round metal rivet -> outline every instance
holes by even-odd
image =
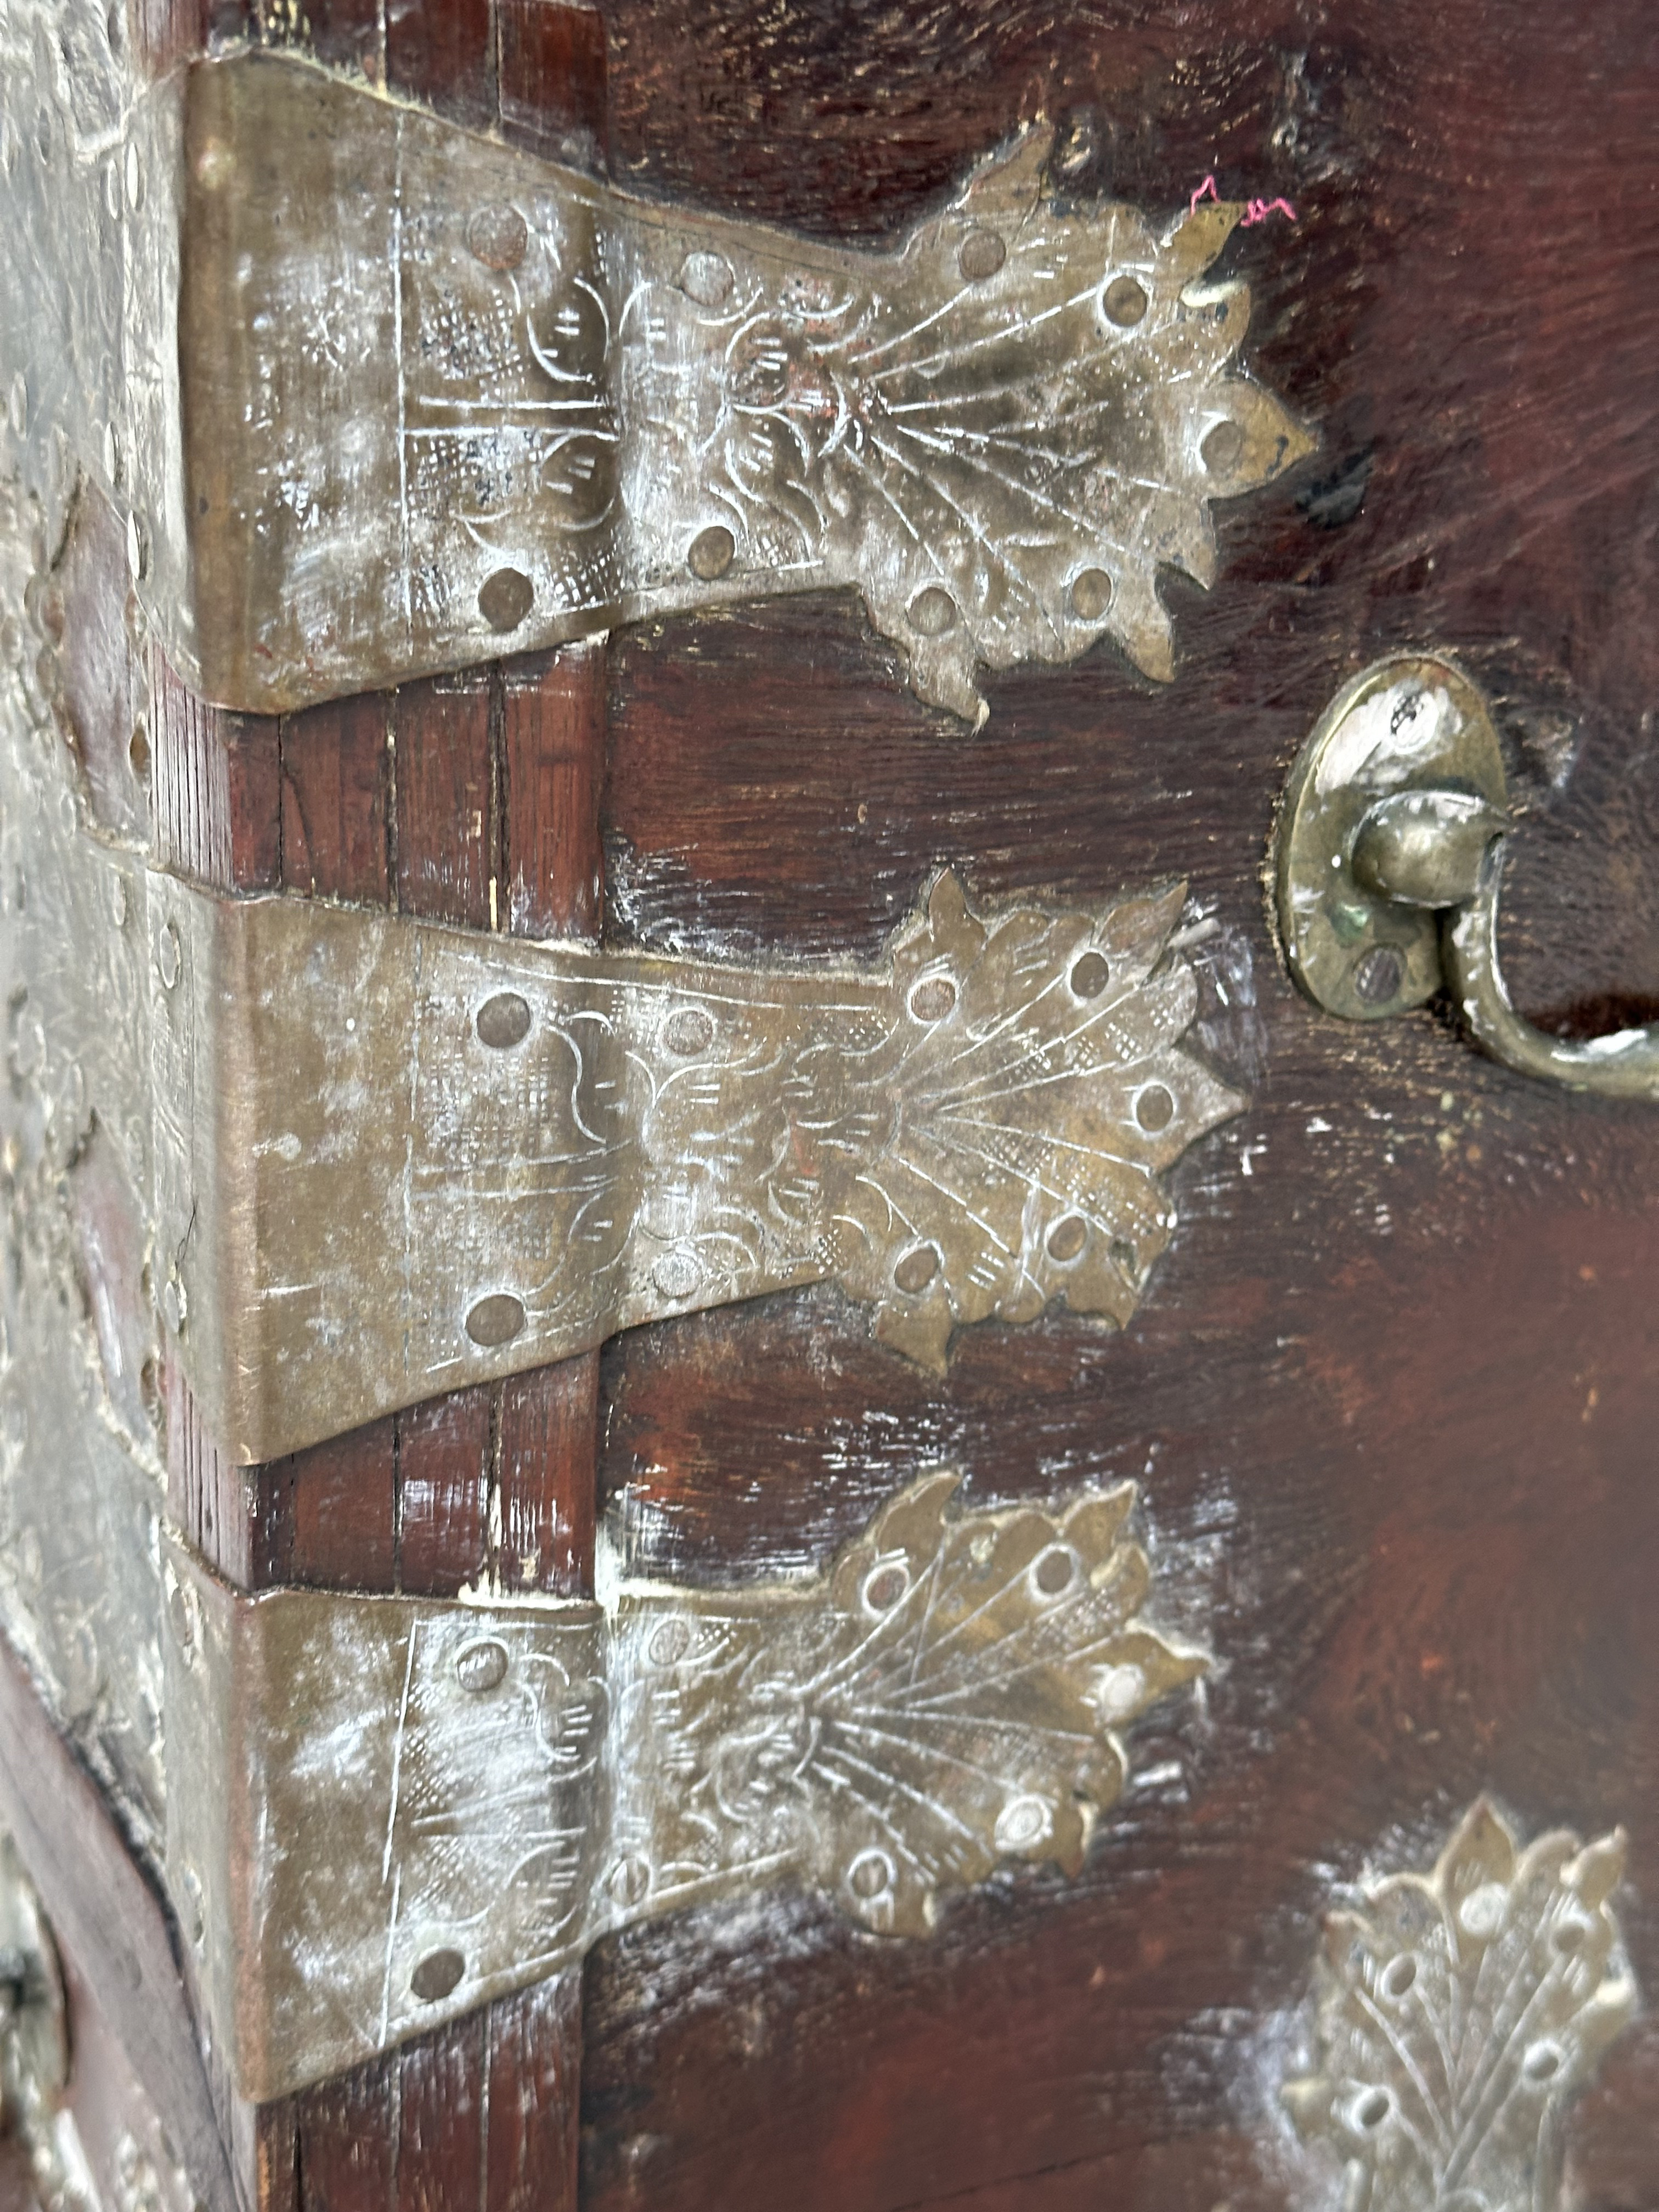
[[[1069,1588],[1074,1579],[1075,1563],[1069,1551],[1056,1547],[1044,1553],[1036,1562],[1035,1577],[1038,1589],[1048,1596],[1058,1595]]]
[[[647,1647],[647,1658],[653,1666],[665,1667],[676,1665],[684,1656],[690,1644],[690,1632],[686,1622],[671,1618],[662,1622],[653,1630]]]
[[[534,602],[534,589],[529,579],[518,570],[507,566],[490,574],[478,592],[478,611],[491,630],[503,635],[519,628],[529,613]]]
[[[479,1008],[474,1023],[479,1041],[488,1048],[496,1050],[508,1049],[522,1042],[531,1028],[531,1010],[524,999],[515,993],[505,992],[494,995]]]
[[[1353,987],[1358,997],[1367,1005],[1378,1006],[1388,1003],[1397,994],[1404,979],[1404,963],[1398,950],[1391,945],[1374,945],[1357,961],[1352,974]]]
[[[693,574],[702,581],[713,581],[722,576],[730,567],[735,556],[735,541],[732,532],[723,526],[714,525],[705,529],[694,538],[687,556],[688,564]]]
[[[985,228],[975,228],[969,231],[959,249],[958,265],[963,276],[971,282],[981,281],[994,276],[1002,267],[1006,257],[1006,243],[1000,234]]]
[[[1082,1218],[1077,1215],[1069,1215],[1055,1224],[1047,1239],[1047,1250],[1053,1260],[1063,1263],[1074,1260],[1082,1253],[1087,1237],[1087,1227]]]
[[[1205,435],[1200,447],[1200,455],[1207,470],[1216,475],[1227,474],[1236,466],[1243,453],[1244,441],[1243,428],[1236,422],[1230,420],[1216,423]]]
[[[1374,2130],[1381,2125],[1390,2110],[1391,2100],[1386,2090],[1374,2088],[1365,2093],[1356,2108],[1356,2116],[1360,2125],[1366,2130]]]
[[[1017,1851],[1031,1849],[1047,1837],[1051,1823],[1051,1809],[1045,1801],[1033,1795],[1024,1795],[1008,1801],[997,1818],[994,1832],[994,1839],[1000,1850]]]
[[[945,976],[933,976],[921,981],[911,993],[908,1003],[911,1012],[917,1020],[927,1024],[937,1023],[951,1012],[956,1003],[957,994],[954,983]]]
[[[702,1007],[689,1006],[677,1009],[664,1025],[663,1040],[667,1049],[678,1056],[686,1058],[697,1056],[708,1049],[714,1039],[714,1025],[709,1015]]]
[[[650,1868],[645,1860],[636,1856],[629,1856],[618,1861],[611,1869],[608,1885],[613,1902],[624,1908],[635,1908],[645,1900],[651,1886]]]
[[[1134,277],[1125,275],[1114,279],[1105,290],[1102,306],[1109,320],[1121,327],[1128,328],[1138,325],[1145,317],[1149,304],[1148,296],[1142,284]]]
[[[1113,593],[1112,579],[1104,570],[1090,567],[1082,571],[1073,580],[1071,590],[1071,599],[1073,614],[1080,621],[1091,623],[1101,620],[1109,611]]]
[[[889,1611],[902,1600],[909,1586],[908,1575],[902,1567],[895,1563],[879,1567],[869,1578],[864,1590],[865,1601],[872,1610],[878,1613]]]
[[[734,284],[733,271],[725,257],[716,252],[695,252],[687,255],[678,277],[678,287],[696,303],[712,310],[720,307],[730,298]]]
[[[663,1297],[673,1303],[684,1302],[694,1295],[702,1282],[702,1268],[694,1254],[682,1248],[665,1252],[652,1269],[652,1279]]]
[[[940,1255],[932,1244],[919,1244],[901,1257],[894,1270],[894,1280],[899,1289],[909,1295],[916,1295],[925,1290],[938,1273]]]
[[[140,723],[133,729],[128,749],[130,764],[136,778],[142,782],[148,782],[151,766],[151,753],[147,732]]]
[[[511,1294],[497,1293],[481,1299],[467,1314],[465,1330],[472,1341],[482,1348],[497,1348],[513,1340],[524,1328],[526,1316],[522,1303]]]
[[[860,1852],[851,1863],[848,1875],[848,1885],[855,1896],[867,1903],[883,1895],[892,1889],[895,1876],[893,1864],[884,1852],[871,1848]]]
[[[1416,1979],[1418,1969],[1415,1957],[1411,1953],[1401,1953],[1390,1960],[1381,1978],[1381,1986],[1385,1996],[1392,2001],[1398,2001],[1408,1992]]]
[[[1153,1084],[1146,1086],[1139,1094],[1135,1103],[1135,1117],[1141,1128],[1150,1133],[1156,1133],[1168,1127],[1175,1115],[1175,1102],[1170,1090],[1160,1085]]]
[[[410,1990],[416,1999],[424,2003],[438,2002],[449,1996],[459,1985],[465,1972],[465,1963],[461,1952],[446,1946],[429,1954],[416,1965],[410,1978]]]
[[[922,590],[910,604],[908,612],[909,624],[920,635],[931,637],[943,635],[956,623],[958,611],[956,603],[950,594],[939,586],[930,586]]]
[[[456,1679],[462,1689],[474,1695],[483,1695],[500,1686],[508,1670],[508,1654],[504,1645],[495,1638],[483,1638],[469,1643],[456,1655],[455,1666]]]
[[[466,234],[468,247],[477,259],[492,270],[505,273],[520,266],[527,247],[528,234],[525,220],[517,210],[507,204],[495,204],[477,209],[469,219]]]
[[[1069,979],[1073,991],[1079,998],[1089,1000],[1097,997],[1103,992],[1110,980],[1109,963],[1098,951],[1091,950],[1084,953],[1073,965]]]

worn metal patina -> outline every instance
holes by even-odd
[[[1133,1486],[1080,1491],[1056,1506],[958,1512],[949,1470],[931,1472],[885,1506],[819,1578],[714,1591],[620,1584],[607,1605],[437,1601],[289,1591],[240,1598],[174,1544],[167,1552],[167,1872],[244,2094],[277,2095],[574,1961],[603,1933],[668,1910],[784,1882],[822,1889],[867,1929],[922,1935],[941,1895],[1019,1859],[1079,1869],[1093,1826],[1125,1784],[1127,1726],[1205,1667],[1142,1618],[1152,1588],[1147,1556],[1126,1532]]]
[[[291,900],[216,900],[94,827],[21,603],[37,593],[16,493],[0,486],[4,594],[0,859],[9,1080],[2,1099],[8,1264],[0,1274],[0,1623],[173,1899],[242,2093],[278,2095],[575,1959],[599,1934],[652,1913],[781,1881],[827,1890],[869,1929],[911,1935],[931,1925],[939,1897],[1013,1859],[1076,1866],[1127,1771],[1123,1730],[1204,1664],[1148,1619],[1149,1560],[1127,1532],[1131,1488],[1081,1489],[1055,1504],[957,1511],[955,1473],[925,1474],[812,1581],[738,1590],[665,1589],[611,1574],[603,1605],[505,1598],[486,1585],[453,1601],[289,1590],[240,1597],[182,1547],[167,1523],[158,1373],[182,1354],[234,1443],[267,1455],[459,1380],[589,1342],[620,1320],[836,1273],[901,1349],[938,1360],[956,1320],[1035,1315],[1052,1295],[1123,1318],[1171,1225],[1160,1170],[1238,1101],[1184,1046],[1196,985],[1171,937],[1180,888],[1080,912],[974,914],[947,873],[877,968],[789,974],[522,944]]]
[[[13,727],[3,744],[0,959],[23,1078],[0,1109],[27,1160],[46,1134],[59,1165],[84,1144],[142,1221],[148,1291],[221,1449],[265,1461],[438,1393],[577,1352],[633,1324],[830,1278],[872,1308],[875,1333],[902,1352],[939,1368],[959,1324],[1034,1320],[1051,1300],[1121,1323],[1133,1312],[1176,1219],[1164,1176],[1189,1145],[1243,1103],[1183,1042],[1197,1009],[1197,981],[1178,945],[1182,885],[1080,908],[974,910],[948,871],[873,967],[772,969],[520,941],[294,898],[225,899],[165,875],[90,826],[70,749],[52,730]]]
[[[1376,661],[1344,688],[1316,726],[1293,769],[1277,825],[1278,914],[1281,940],[1297,981],[1324,1009],[1349,1019],[1372,1020],[1406,1012],[1445,989],[1475,1039],[1491,1055],[1522,1073],[1610,1096],[1659,1098],[1659,1027],[1634,1028],[1576,1042],[1545,1034],[1516,1012],[1498,965],[1498,906],[1510,821],[1503,758],[1488,703],[1468,674],[1446,655],[1403,652]]]
[[[1367,1884],[1355,1906],[1331,1912],[1317,1973],[1315,2071],[1286,2085],[1283,2097],[1301,2133],[1335,2154],[1344,2172],[1343,2205],[1360,2212],[1553,2212],[1560,2200],[1563,2114],[1636,2009],[1636,1990],[1610,1901],[1624,1874],[1626,1840],[1619,1830],[1587,1846],[1565,1831],[1547,1834],[1522,1850],[1507,1823],[1483,1799],[1463,1819],[1429,1875],[1402,1874]]]
[[[1155,587],[1162,563],[1209,585],[1217,566],[1210,503],[1261,488],[1310,449],[1309,434],[1237,362],[1251,311],[1243,284],[1206,279],[1243,208],[1203,204],[1167,225],[1121,204],[1061,207],[1047,192],[1049,126],[1028,128],[891,253],[860,252],[639,201],[281,54],[232,54],[144,88],[111,46],[120,11],[14,0],[1,15],[0,393],[33,489],[61,514],[83,468],[127,516],[134,576],[169,656],[192,688],[222,704],[268,712],[601,631],[618,623],[787,592],[854,586],[925,700],[982,720],[975,667],[1069,659],[1109,635],[1150,676],[1173,674],[1170,619]]]

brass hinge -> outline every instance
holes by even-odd
[[[953,1328],[987,1319],[1030,1322],[1052,1300],[1121,1323],[1132,1315],[1176,1219],[1164,1174],[1188,1146],[1243,1103],[1187,1045],[1198,986],[1180,945],[1181,884],[1077,906],[975,908],[947,871],[874,964],[771,968],[515,940],[291,897],[223,898],[161,873],[88,828],[67,747],[52,732],[16,726],[0,744],[0,981],[11,1012],[15,1082],[0,1099],[0,1133],[22,1159],[70,1160],[96,1130],[149,1226],[149,1296],[221,1449],[246,1462],[265,1462],[428,1396],[579,1352],[635,1323],[830,1279],[872,1307],[876,1334],[899,1352],[941,1369]]]
[[[854,251],[743,222],[649,205],[280,53],[240,52],[144,86],[110,43],[120,17],[85,0],[13,0],[0,17],[0,406],[33,487],[59,514],[84,469],[128,516],[131,564],[159,637],[191,687],[224,705],[266,712],[603,631],[616,623],[787,592],[854,586],[924,700],[982,720],[976,666],[1069,659],[1106,635],[1151,676],[1172,674],[1170,626],[1154,581],[1164,562],[1208,586],[1217,566],[1210,503],[1264,486],[1310,449],[1310,434],[1237,364],[1251,307],[1242,284],[1205,281],[1243,208],[1198,203],[1166,223],[1121,203],[1083,204],[1049,193],[1050,127],[1030,126],[891,252]]]
[[[980,1881],[1000,1862],[1050,1862],[1076,1872],[1097,1820],[1126,1784],[1128,1724],[1206,1666],[1145,1620],[1149,1560],[1127,1532],[1133,1486],[1084,1489],[1054,1506],[958,1511],[958,1474],[939,1469],[889,1501],[823,1575],[804,1583],[712,1591],[622,1584],[608,1604],[457,1602],[290,1590],[239,1597],[171,1539],[164,1556],[167,1878],[240,2090],[258,2100],[284,2094],[574,1961],[602,1934],[672,1909],[783,1882],[823,1890],[866,1929],[896,1936],[925,1934],[945,1892]]]

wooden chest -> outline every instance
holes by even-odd
[[[0,1497],[0,2200],[112,2212],[1645,2212],[1659,2197],[1659,750],[1655,750],[1659,34],[1641,3],[849,7],[711,0],[0,0],[0,957],[7,995]]]

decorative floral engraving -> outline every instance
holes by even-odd
[[[1251,307],[1243,284],[1200,283],[1244,210],[1238,204],[1202,205],[1164,229],[1127,205],[1060,211],[1044,192],[1053,127],[1042,122],[981,166],[955,199],[889,258],[847,253],[836,264],[799,266],[781,281],[770,258],[702,253],[643,306],[638,376],[652,428],[677,462],[663,485],[686,508],[688,538],[705,512],[750,591],[767,570],[778,580],[857,582],[876,627],[901,647],[921,696],[977,722],[988,713],[974,680],[976,660],[1000,669],[1027,658],[1065,661],[1107,633],[1147,675],[1173,676],[1170,624],[1154,584],[1161,563],[1211,584],[1217,558],[1208,503],[1261,488],[1310,449],[1312,440],[1269,392],[1235,368]],[[658,395],[652,372],[679,369],[689,355],[708,364],[688,416],[683,371]]]
[[[1152,1704],[1203,1670],[1203,1656],[1176,1649],[1140,1617],[1151,1582],[1146,1554],[1125,1534],[1134,1487],[1079,1493],[1055,1508],[961,1513],[952,1509],[959,1472],[928,1474],[886,1505],[816,1586],[706,1595],[689,1591],[623,1610],[617,1627],[635,1653],[624,1728],[628,1773],[641,1778],[616,1824],[626,1880],[653,1911],[730,1880],[734,1869],[771,1870],[829,1890],[851,1915],[879,1931],[918,1936],[933,1924],[940,1891],[979,1882],[1000,1860],[1049,1861],[1077,1872],[1097,1817],[1118,1798],[1127,1771],[1122,1731]]]
[[[1121,899],[1095,915],[1021,908],[982,920],[971,912],[956,876],[946,871],[934,882],[924,911],[894,939],[889,1042],[870,1066],[867,1094],[885,1108],[882,1141],[836,1172],[825,1166],[840,1278],[853,1294],[875,1302],[877,1334],[925,1364],[941,1368],[953,1328],[993,1316],[1017,1323],[1034,1319],[1057,1297],[1073,1310],[1127,1322],[1176,1221],[1160,1176],[1194,1139],[1243,1104],[1182,1042],[1197,1010],[1194,971],[1169,945],[1186,887]]]
[[[793,591],[855,587],[924,698],[975,723],[986,715],[975,668],[1068,659],[1109,635],[1151,676],[1173,674],[1170,623],[1155,581],[1164,563],[1209,585],[1216,566],[1210,503],[1259,489],[1310,450],[1309,434],[1236,363],[1251,308],[1243,286],[1205,277],[1243,208],[1206,202],[1166,225],[1124,205],[1056,202],[1045,186],[1052,126],[1030,126],[892,253],[872,252],[641,202],[277,53],[245,52],[155,88],[133,70],[118,15],[86,0],[12,0],[0,17],[0,428],[58,522],[83,471],[128,515],[134,577],[171,659],[198,691],[265,713],[607,629],[617,623]],[[214,484],[212,498],[180,500],[182,483]]]
[[[1550,1832],[1521,1852],[1502,1818],[1483,1800],[1465,1817],[1430,1876],[1400,1875],[1367,1889],[1362,1907],[1330,1915],[1317,1991],[1317,2071],[1285,2087],[1285,2100],[1301,2132],[1331,2146],[1346,2164],[1345,2212],[1546,2212],[1557,2200],[1562,2112],[1634,2011],[1636,1992],[1609,1900],[1623,1873],[1626,1844],[1620,1830],[1586,1847],[1568,1832]]]
[[[1079,1491],[1054,1505],[957,1510],[957,1472],[933,1470],[883,1506],[821,1576],[800,1583],[707,1590],[629,1581],[601,1540],[601,1603],[526,1603],[473,1589],[454,1601],[286,1590],[239,1596],[174,1541],[164,1549],[169,1882],[194,1914],[202,1987],[245,2094],[262,2100],[339,2069],[579,1958],[608,1932],[696,1903],[759,1894],[779,1882],[822,1889],[872,1931],[919,1937],[935,1923],[939,1897],[1017,1859],[1079,1869],[1094,1828],[1125,1786],[1131,1725],[1208,1665],[1148,1620],[1152,1567],[1127,1531],[1133,1486]]]

